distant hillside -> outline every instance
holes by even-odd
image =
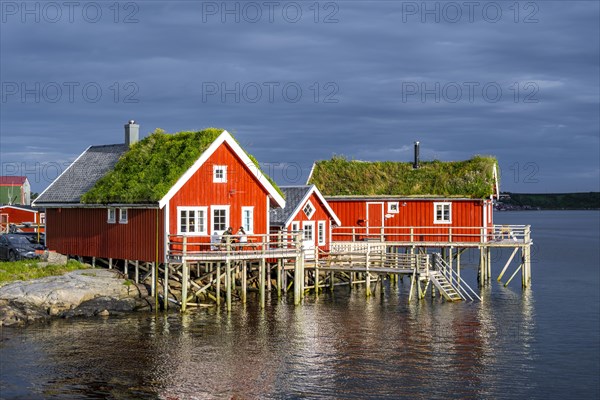
[[[498,206],[499,209],[583,209],[600,209],[600,192],[588,192],[586,193],[560,193],[538,194],[508,193],[502,193]]]

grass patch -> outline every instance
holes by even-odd
[[[42,262],[35,260],[21,260],[23,261],[7,262],[0,262],[0,286],[1,286],[14,281],[35,279],[49,276],[60,275],[75,270],[88,268],[84,265],[74,260],[69,260],[66,265],[38,265]]]
[[[193,132],[189,131],[169,134],[160,129],[156,130],[146,138],[132,145],[130,149],[120,158],[115,167],[96,183],[93,188],[83,195],[81,201],[90,204],[130,203],[155,203],[165,196],[178,180],[196,161],[224,130],[216,128],[208,128],[201,131]],[[264,174],[279,192],[282,193],[277,186],[268,175]],[[248,154],[253,163],[259,168],[258,163],[255,158]]]
[[[494,157],[484,156],[478,156],[466,161],[447,162],[437,161],[422,162],[419,169],[413,169],[412,163],[387,161],[371,162],[356,161],[337,156],[330,160],[316,161],[310,183],[315,184],[324,195],[335,196],[353,195],[372,196],[382,195],[397,196],[431,196],[485,198],[493,194],[494,190],[494,182],[493,169],[497,162]]]

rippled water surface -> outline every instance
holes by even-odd
[[[137,314],[121,317],[63,320],[17,329],[1,328],[0,357],[0,397],[29,399],[66,398],[160,398],[165,399],[238,398],[599,398],[600,349],[599,240],[600,221],[598,212],[545,212],[496,213],[496,223],[531,223],[535,245],[532,268],[533,286],[522,292],[518,277],[506,288],[495,282],[483,291],[484,302],[449,304],[437,298],[408,303],[409,280],[366,299],[362,288],[339,288],[316,297],[309,295],[302,306],[295,307],[290,300],[273,298],[262,312],[253,300],[247,306],[235,305],[231,313],[205,308],[185,314]],[[477,254],[463,254],[463,275],[469,283],[475,284]],[[511,252],[495,252],[494,277],[498,274]]]

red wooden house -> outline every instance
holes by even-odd
[[[271,231],[274,232],[282,230],[289,233],[302,230],[304,238],[304,248],[310,250],[316,247],[324,251],[328,251],[331,243],[331,234],[332,226],[341,224],[339,219],[315,185],[306,185],[302,186],[284,186],[280,187],[286,198],[286,204],[284,208],[272,209],[270,219],[271,227]],[[314,252],[309,252],[309,258]]]
[[[9,205],[0,206],[0,233],[5,233],[9,231],[11,225],[19,226],[19,229],[24,232],[44,232],[45,214],[27,206]]]
[[[285,202],[277,187],[261,171],[256,161],[248,155],[228,132],[212,128],[197,132],[184,132],[170,135],[158,131],[138,142],[139,126],[132,121],[125,126],[125,144],[90,147],[35,200],[35,205],[45,207],[47,224],[46,236],[48,248],[64,254],[116,259],[165,262],[168,256],[169,242],[174,235],[187,237],[189,242],[209,243],[212,234],[221,234],[230,226],[235,227],[244,226],[250,234],[267,234],[269,230],[269,211],[271,207],[285,207]]]
[[[457,162],[435,162],[417,163],[350,161],[339,157],[331,160],[315,162],[308,181],[322,188],[326,199],[340,219],[342,228],[334,230],[333,241],[362,240],[368,239],[401,242],[478,242],[488,240],[493,226],[493,197],[498,194],[498,188],[495,159],[488,157],[476,157],[470,160]]]

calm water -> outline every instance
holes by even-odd
[[[522,292],[519,276],[506,288],[496,283],[483,292],[484,303],[449,304],[429,297],[407,304],[409,281],[366,300],[362,289],[339,288],[316,299],[310,295],[303,306],[295,307],[289,301],[273,299],[263,312],[252,302],[245,307],[237,304],[231,314],[204,309],[185,315],[137,315],[69,321],[61,320],[20,329],[2,329],[0,347],[0,397],[29,399],[64,398],[151,398],[174,399],[227,398],[513,398],[599,398],[600,344],[599,212],[548,212],[496,213],[496,223],[531,223],[536,246],[532,258],[533,287]],[[474,285],[477,255],[464,255],[463,276]],[[496,277],[510,253],[497,253],[493,273]]]

